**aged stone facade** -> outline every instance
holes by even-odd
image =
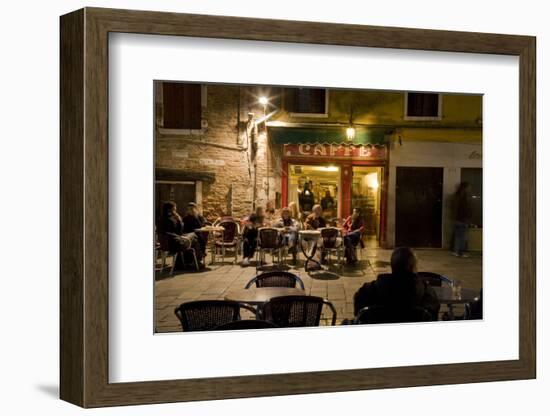
[[[265,205],[268,199],[274,199],[274,190],[280,188],[280,160],[268,150],[265,127],[262,123],[256,126],[254,121],[263,115],[263,109],[256,106],[255,90],[251,88],[225,85],[213,85],[203,86],[202,118],[203,126],[201,130],[174,131],[162,127],[162,88],[156,88],[157,114],[156,145],[156,168],[179,171],[188,174],[187,179],[202,179],[202,174],[208,174],[209,179],[201,181],[202,192],[199,200],[206,218],[212,220],[223,214],[239,217],[247,215],[254,208],[254,203]]]

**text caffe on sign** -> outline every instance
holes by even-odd
[[[356,158],[374,160],[385,160],[387,156],[387,150],[385,146],[362,145],[346,144],[285,144],[283,149],[285,157],[322,157],[345,158]]]

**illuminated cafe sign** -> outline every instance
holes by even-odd
[[[355,158],[375,160],[385,160],[387,155],[387,150],[385,146],[362,145],[348,144],[284,144],[283,153],[286,157],[322,157],[345,158]]]

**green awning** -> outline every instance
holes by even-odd
[[[386,132],[384,128],[370,128],[356,127],[355,137],[353,141],[349,141],[346,136],[346,127],[314,127],[310,128],[298,127],[268,127],[270,140],[278,144],[313,144],[317,143],[336,144],[384,144]]]

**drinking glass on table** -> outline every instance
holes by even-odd
[[[453,280],[452,285],[452,295],[454,299],[461,299],[462,285],[462,281],[460,280]]]

